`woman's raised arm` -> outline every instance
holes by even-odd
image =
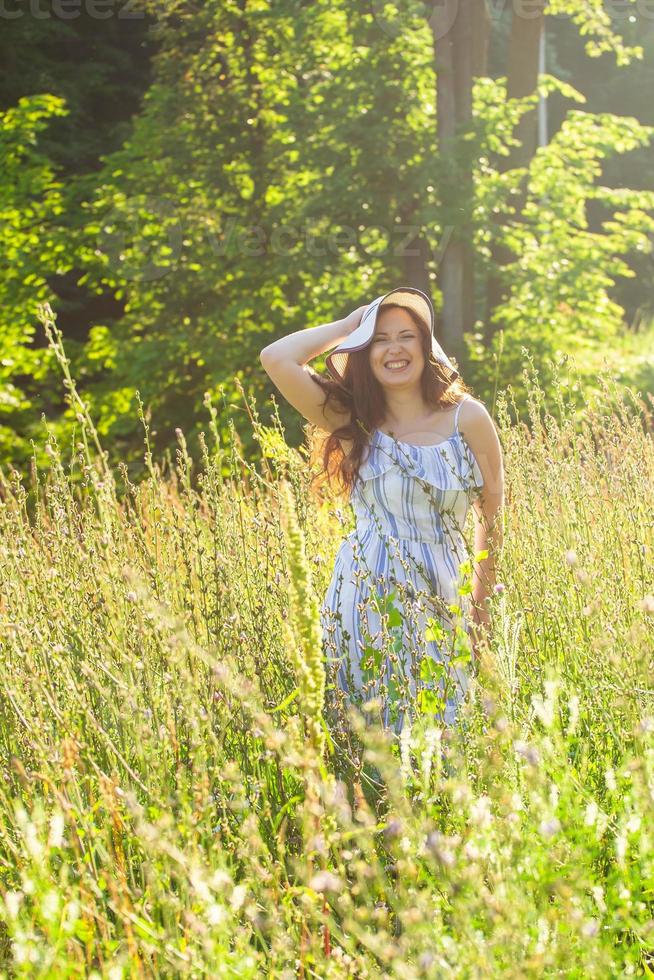
[[[263,368],[282,395],[303,417],[325,431],[331,432],[347,423],[350,417],[331,408],[324,411],[325,392],[313,378],[313,372],[307,362],[336,346],[357,327],[366,308],[365,304],[356,309],[345,318],[311,328],[305,328],[278,339],[261,350],[260,358]]]

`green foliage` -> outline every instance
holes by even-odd
[[[536,99],[506,101],[502,80],[477,79],[473,126],[458,139],[453,153],[438,152],[436,114],[438,76],[428,11],[422,3],[357,5],[350,0],[299,6],[286,1],[277,5],[137,3],[133,37],[117,18],[108,23],[102,40],[88,16],[70,23],[19,20],[14,51],[5,40],[0,46],[15,61],[30,44],[42,53],[24,85],[56,84],[51,60],[60,49],[95,39],[98,64],[87,54],[77,80],[67,68],[57,91],[67,97],[32,96],[4,114],[4,150],[10,164],[3,172],[4,253],[3,312],[5,327],[0,368],[0,458],[24,468],[43,411],[62,441],[74,439],[78,419],[57,398],[34,316],[36,303],[46,300],[59,310],[74,373],[113,458],[126,461],[132,473],[144,471],[135,403],[138,391],[145,403],[153,449],[170,452],[178,426],[187,432],[191,451],[199,451],[199,428],[206,396],[216,403],[218,429],[226,433],[243,388],[262,403],[272,393],[257,352],[278,335],[338,317],[394,282],[421,273],[436,286],[442,244],[466,204],[461,194],[474,192],[473,240],[481,286],[489,268],[493,212],[510,208],[522,172],[496,173],[493,161],[507,153],[517,119]],[[590,354],[616,339],[623,311],[609,291],[649,249],[651,198],[644,192],[598,186],[600,161],[645,147],[647,129],[629,118],[571,112],[563,129],[530,166],[527,214],[501,231],[517,260],[506,270],[511,296],[494,318],[502,333],[487,350],[471,336],[464,370],[482,398],[500,383],[519,383],[524,344],[542,363],[564,345]],[[614,32],[599,1],[581,9],[566,2],[551,3],[549,13],[568,17],[593,44],[588,53],[611,52],[620,65],[639,53]],[[79,133],[64,148],[43,127],[56,114]],[[123,101],[124,114],[108,111],[103,141],[88,124],[94,108]],[[575,87],[544,75],[540,90],[581,101]],[[600,232],[588,230],[586,204],[612,209]],[[304,421],[285,407],[290,443],[301,442]],[[244,414],[236,423],[247,453],[257,452]],[[151,82],[138,112],[128,118],[151,69]],[[3,90],[10,103],[17,95],[15,71]],[[425,253],[416,263],[415,246],[419,238]],[[474,176],[473,184],[460,180],[461,170]]]
[[[630,253],[651,254],[654,237],[654,191],[607,187],[601,183],[602,163],[611,155],[628,153],[650,142],[654,127],[644,126],[634,118],[570,110],[560,129],[546,146],[539,147],[526,172],[522,169],[499,175],[487,165],[478,178],[480,253],[487,256],[490,227],[483,224],[497,205],[508,206],[523,177],[526,181],[526,202],[519,216],[508,220],[499,231],[501,240],[517,258],[501,270],[508,292],[508,300],[494,311],[493,322],[502,330],[494,337],[491,350],[478,346],[471,357],[480,380],[490,354],[499,361],[498,384],[513,384],[518,403],[525,408],[525,393],[519,379],[526,348],[537,362],[545,387],[553,378],[553,365],[561,351],[582,356],[593,350],[609,349],[619,336],[625,312],[608,293],[618,277],[630,277],[634,274],[625,259]],[[504,103],[503,82],[482,81],[478,87],[478,113],[485,120],[484,106]],[[586,208],[593,201],[610,210],[598,231],[590,231]],[[561,92],[582,102],[583,97],[566,85]],[[543,80],[546,88],[560,87],[553,78]],[[495,127],[499,110],[493,109],[490,119]],[[504,116],[521,109],[514,105],[505,109]],[[492,138],[489,134],[484,141],[489,146]]]
[[[577,26],[582,37],[589,37],[584,46],[588,57],[597,58],[606,53],[613,52],[618,66],[630,65],[632,58],[643,58],[643,48],[639,45],[625,45],[622,37],[614,32],[610,14],[603,0],[587,0],[582,5],[575,0],[548,0],[545,10],[546,14],[552,16],[566,15]],[[621,12],[625,8],[620,7]]]
[[[48,277],[67,271],[71,266],[70,253],[60,227],[62,208],[62,183],[55,179],[53,165],[37,147],[38,137],[53,117],[66,115],[67,110],[62,100],[49,94],[22,98],[15,107],[0,113],[0,157],[3,163],[0,189],[0,457],[7,460],[26,458],[30,452],[29,435],[36,430],[39,402],[46,390],[50,360],[49,351],[33,347],[31,342],[35,334],[35,311],[37,302],[54,300]]]
[[[88,394],[101,429],[126,458],[135,457],[138,438],[128,400],[117,406],[113,391],[134,392],[138,386],[154,417],[153,438],[159,449],[169,444],[174,426],[183,426],[194,446],[205,392],[222,388],[227,403],[235,401],[235,377],[253,394],[263,397],[269,390],[259,366],[258,351],[276,335],[339,316],[374,290],[377,277],[401,274],[401,262],[392,256],[407,232],[397,222],[434,227],[436,199],[434,165],[434,99],[428,26],[424,23],[407,46],[401,37],[389,43],[372,21],[351,4],[316,4],[302,8],[281,4],[272,11],[209,5],[201,9],[177,6],[173,28],[159,4],[157,10],[160,51],[154,62],[155,79],[129,141],[107,160],[87,209],[86,240],[77,260],[86,270],[81,282],[93,290],[109,289],[126,304],[125,315],[114,328],[94,327],[86,349],[87,358],[104,372],[89,384]],[[432,188],[418,205],[413,188],[424,185]],[[301,435],[296,419],[291,435]]]

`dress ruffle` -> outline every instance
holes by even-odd
[[[458,430],[452,437],[435,445],[421,446],[400,442],[377,429],[372,434],[366,456],[359,466],[359,478],[363,483],[382,475],[392,467],[397,467],[409,475],[424,481],[438,489],[482,489],[484,481],[478,461]]]

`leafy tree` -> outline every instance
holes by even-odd
[[[71,266],[70,254],[60,229],[60,217],[63,209],[62,183],[55,179],[52,162],[37,146],[37,137],[52,118],[64,115],[67,111],[61,99],[47,95],[20,98],[17,106],[0,113],[0,158],[2,162],[2,180],[0,184],[0,306],[2,321],[0,333],[0,456],[4,459],[25,460],[32,449],[28,440],[38,425],[38,407],[42,408],[47,385],[50,360],[48,352],[30,345],[35,331],[35,310],[37,302],[55,299],[46,277],[65,273]]]
[[[193,443],[206,418],[205,393],[218,402],[219,424],[225,425],[242,406],[239,385],[262,401],[271,393],[257,354],[275,335],[340,316],[398,282],[411,281],[433,292],[438,313],[444,313],[436,287],[447,230],[460,223],[459,236],[483,275],[494,274],[493,246],[502,245],[509,259],[498,273],[508,287],[491,323],[504,328],[506,371],[519,371],[521,342],[531,338],[541,354],[554,349],[565,335],[603,337],[619,323],[620,307],[607,301],[613,274],[629,268],[613,258],[645,250],[649,201],[627,190],[596,188],[600,160],[646,145],[645,132],[634,120],[572,112],[547,153],[508,167],[521,121],[535,105],[537,93],[507,99],[506,75],[494,83],[484,74],[485,57],[475,62],[479,75],[473,92],[465,94],[475,72],[465,71],[460,129],[443,126],[438,54],[444,47],[424,4],[373,4],[366,9],[350,0],[299,5],[283,0],[272,5],[247,0],[193,5],[184,0],[158,0],[138,7],[148,17],[152,80],[137,116],[111,130],[121,135],[97,171],[83,170],[58,189],[57,235],[65,227],[66,258],[48,267],[47,254],[38,256],[44,283],[60,296],[11,292],[32,324],[34,300],[48,298],[58,312],[74,374],[113,456],[140,466],[143,449],[136,399],[137,390],[152,413],[150,434],[156,453],[170,446],[180,425]],[[590,37],[619,53],[621,41],[606,32],[593,0]],[[585,204],[618,210],[598,231],[588,226]],[[17,172],[8,173],[9,197],[20,212],[26,203]],[[541,85],[564,99],[577,99],[576,90],[545,77]],[[495,349],[472,356],[480,382]],[[18,342],[44,365],[48,354],[33,350],[33,329]],[[50,416],[61,412],[43,378],[43,403]],[[526,188],[524,214],[511,211],[519,187]],[[301,436],[302,419],[289,412],[291,440]],[[564,174],[559,186],[547,186],[547,167]],[[62,415],[62,434],[74,421],[70,409]],[[495,214],[505,214],[505,222],[493,231]],[[107,58],[118,35],[111,28]],[[139,89],[130,76],[123,91]],[[469,43],[461,24],[459,44]],[[237,427],[250,438],[250,424]]]
[[[226,386],[222,422],[239,395],[231,379],[236,377],[262,396],[269,390],[260,370],[257,351],[277,333],[343,315],[402,274],[402,241],[426,224],[437,246],[437,169],[432,125],[435,107],[427,29],[407,47],[404,38],[388,40],[353,4],[277,5],[274,10],[241,5],[208,4],[199,12],[190,6],[160,7],[155,79],[130,139],[107,162],[93,201],[81,260],[88,270],[83,281],[91,288],[110,288],[125,302],[126,314],[116,329],[98,323],[92,329],[85,356],[101,370],[88,390],[102,432],[109,433],[123,455],[134,455],[141,439],[132,401],[137,387],[154,414],[154,445],[168,446],[175,426],[191,431],[203,414],[204,393]]]
[[[520,374],[523,363],[523,345],[538,359],[543,384],[553,379],[547,360],[561,351],[581,353],[596,345],[609,345],[623,326],[624,309],[608,295],[618,276],[633,277],[634,272],[624,260],[629,254],[651,253],[654,230],[654,191],[607,187],[600,182],[604,160],[647,145],[654,134],[654,127],[643,126],[635,118],[589,113],[577,109],[569,111],[563,125],[547,146],[539,147],[528,166],[500,174],[489,170],[479,178],[479,216],[489,216],[497,198],[524,181],[525,202],[519,217],[508,221],[502,229],[502,245],[517,258],[502,270],[508,299],[494,311],[494,324],[504,335],[494,337],[492,347],[478,350],[479,370],[492,354],[501,357],[501,381],[516,387],[518,404],[521,400]],[[481,106],[506,104],[502,83],[487,81],[478,90],[479,116],[488,118]],[[587,213],[589,203],[609,210],[598,231],[590,230]],[[555,89],[583,104],[584,97],[570,87],[547,78],[543,80],[543,91]],[[488,226],[481,220],[479,252],[490,260]]]

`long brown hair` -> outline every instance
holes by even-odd
[[[366,445],[373,430],[385,417],[385,400],[382,387],[372,373],[369,364],[369,347],[349,354],[343,382],[339,383],[324,374],[314,373],[313,377],[325,392],[324,407],[332,403],[336,411],[348,413],[351,421],[328,434],[310,423],[308,434],[311,461],[314,465],[320,458],[321,468],[311,481],[319,485],[327,481],[332,489],[336,482],[338,495],[350,495],[356,481]],[[459,377],[455,377],[432,353],[430,327],[414,310],[406,309],[418,327],[425,361],[425,366],[421,378],[421,390],[425,402],[435,408],[445,410],[450,406],[457,404],[469,389]],[[350,440],[353,444],[349,455],[344,453],[340,440]],[[395,308],[397,304],[384,304],[383,310]]]

